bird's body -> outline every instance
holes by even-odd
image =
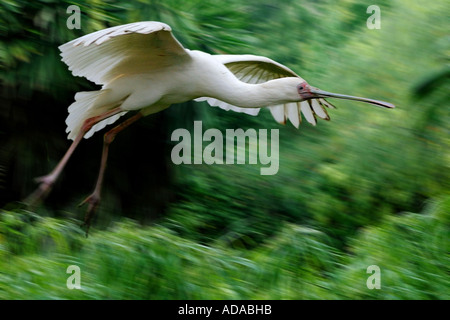
[[[116,134],[141,117],[158,112],[174,104],[196,99],[224,109],[255,115],[264,107],[269,108],[276,121],[284,124],[288,118],[296,128],[301,122],[301,113],[310,124],[316,125],[316,116],[323,119],[330,119],[325,109],[334,107],[323,98],[335,98],[361,101],[388,108],[394,108],[391,104],[381,101],[326,92],[313,87],[289,68],[266,57],[250,55],[212,55],[204,52],[186,49],[174,38],[168,25],[160,22],[138,22],[97,31],[69,42],[60,47],[62,59],[75,76],[82,76],[102,86],[101,90],[89,92],[80,92],[75,95],[75,101],[69,108],[69,115],[66,120],[68,136],[74,142],[58,166],[48,175],[42,178],[40,187],[31,198],[32,202],[43,197],[48,192],[82,137],[88,138],[106,126],[113,123],[130,111],[138,111],[138,114],[128,119],[105,135],[105,145],[99,179],[94,192],[86,201],[90,203],[89,213],[94,211],[99,199],[100,190],[109,144],[114,138]]]
[[[259,108],[270,105],[291,102],[285,92],[280,91],[280,88],[290,88],[282,85],[278,89],[275,85],[272,92],[270,82],[283,82],[294,81],[295,84],[291,87],[291,95],[294,99],[298,97],[294,85],[299,83],[299,78],[285,78],[273,80],[260,84],[251,84],[238,80],[232,72],[215,56],[199,51],[186,50],[191,59],[182,61],[174,65],[161,68],[150,73],[125,76],[119,76],[104,86],[103,90],[109,91],[104,101],[99,101],[99,105],[116,101],[127,97],[120,107],[125,111],[130,111],[156,107],[156,110],[163,106],[167,107],[173,104],[180,103],[202,97],[213,97],[234,106],[244,108]]]
[[[324,107],[333,107],[319,96],[315,99],[304,99],[299,95],[298,86],[305,81],[292,70],[266,57],[250,55],[211,55],[204,52],[186,49],[174,38],[168,25],[158,22],[140,22],[111,28],[92,33],[64,44],[60,48],[63,61],[68,64],[74,75],[83,76],[92,81],[103,86],[101,91],[86,93],[80,93],[75,96],[75,102],[69,109],[69,116],[67,120],[69,138],[74,139],[86,119],[103,113],[116,107],[124,111],[108,118],[95,125],[84,137],[89,137],[95,132],[116,121],[127,111],[140,110],[145,115],[160,111],[174,104],[194,99],[205,100],[214,106],[218,106],[224,109],[256,115],[262,107],[268,107],[277,121],[284,124],[288,118],[297,128],[301,121],[300,112],[312,124],[316,123],[315,116],[329,119]]]

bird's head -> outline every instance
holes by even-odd
[[[334,98],[360,101],[387,108],[392,108],[396,107],[392,104],[387,102],[371,99],[340,94],[324,91],[314,87],[310,86],[304,79],[298,78],[297,85],[297,93],[300,97],[300,101],[311,100],[309,99],[328,98]]]

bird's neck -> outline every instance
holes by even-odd
[[[286,102],[286,97],[276,86],[277,79],[259,84],[250,84],[240,81],[234,77],[222,82],[216,86],[212,86],[213,88],[207,96],[213,97],[230,104],[238,107],[251,108],[256,108],[279,104]]]

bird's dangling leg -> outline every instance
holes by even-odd
[[[81,141],[83,137],[95,124],[109,117],[122,111],[119,107],[113,109],[98,116],[93,117],[86,119],[80,131],[63,157],[55,168],[47,175],[42,177],[36,178],[36,182],[40,183],[39,187],[32,193],[23,201],[26,205],[31,206],[37,205],[40,201],[44,200],[46,196],[50,193],[52,187],[60,175],[71,156],[78,145]]]
[[[86,198],[79,206],[81,206],[87,203],[88,206],[83,225],[81,225],[86,227],[86,234],[87,236],[90,226],[91,220],[100,201],[101,190],[108,157],[109,147],[112,142],[117,134],[144,116],[141,112],[140,112],[126,120],[106,133],[105,132],[104,139],[103,148],[101,161],[99,173],[98,177],[93,193]]]

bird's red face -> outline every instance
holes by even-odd
[[[304,81],[297,86],[297,90],[302,100],[306,100],[318,97],[313,93],[311,91],[311,86],[305,81]]]
[[[298,93],[300,96],[302,100],[306,100],[313,99],[329,97],[333,96],[335,94],[323,91],[317,88],[311,86],[305,81],[304,81],[298,85],[297,88]]]

